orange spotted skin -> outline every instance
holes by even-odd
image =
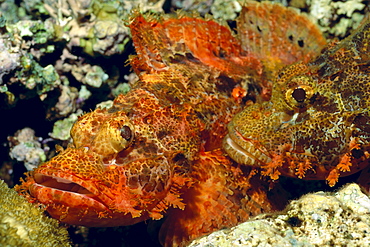
[[[296,177],[304,179],[326,179],[330,186],[334,186],[340,177],[352,174],[364,168],[369,163],[370,139],[370,116],[369,112],[370,96],[369,86],[370,82],[369,66],[370,58],[369,48],[370,44],[370,28],[369,17],[366,18],[360,28],[353,34],[346,39],[339,43],[329,45],[318,57],[307,63],[300,62],[283,69],[276,77],[272,91],[272,97],[270,101],[254,105],[237,114],[229,125],[229,133],[224,142],[225,149],[232,158],[238,162],[248,165],[261,167],[263,175],[268,176],[275,180],[281,175]]]
[[[318,54],[325,43],[325,39],[307,17],[277,4],[252,2],[244,7],[238,21],[238,36],[228,28],[214,21],[192,16],[163,17],[135,14],[130,23],[132,37],[137,53],[130,62],[139,79],[128,94],[118,96],[110,109],[97,109],[80,117],[71,130],[73,143],[59,154],[30,173],[18,190],[31,201],[43,203],[51,216],[69,224],[101,227],[108,226],[129,225],[149,219],[161,219],[166,213],[166,218],[160,231],[160,242],[166,246],[183,246],[193,239],[222,228],[234,226],[254,215],[279,209],[284,201],[284,194],[274,201],[274,191],[268,191],[268,184],[247,167],[240,167],[222,151],[222,141],[227,133],[227,125],[233,116],[242,110],[245,102],[244,98],[254,94],[257,102],[271,97],[271,79],[282,67],[301,60],[306,61]],[[280,26],[285,30],[267,35],[266,30],[272,31]],[[280,17],[282,13],[290,18],[288,22]],[[297,35],[293,30],[305,30]]]

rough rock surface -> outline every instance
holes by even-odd
[[[348,184],[335,193],[330,193],[318,192],[306,195],[297,200],[292,201],[284,211],[276,214],[265,214],[258,216],[253,220],[241,224],[235,227],[215,232],[205,237],[193,241],[189,246],[194,247],[209,246],[291,246],[370,246],[370,201],[369,197],[362,193],[360,187],[356,184]]]

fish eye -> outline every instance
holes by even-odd
[[[314,94],[314,91],[312,87],[308,85],[299,85],[288,89],[285,94],[285,99],[289,106],[295,108],[302,108],[306,106],[307,105]]]
[[[133,134],[129,126],[125,125],[120,129],[120,131],[121,137],[127,141],[130,141],[133,135]]]
[[[298,102],[300,103],[304,102],[304,101],[306,98],[306,93],[304,89],[302,88],[298,88],[294,89],[292,93],[292,97]]]
[[[301,109],[307,107],[315,93],[316,84],[314,79],[310,76],[305,74],[301,75],[294,76],[285,82],[281,83],[282,88],[281,92],[285,101],[287,105],[291,110],[299,108]]]
[[[115,116],[105,122],[100,127],[91,145],[93,151],[100,154],[105,155],[109,155],[121,152],[121,151],[126,149],[131,146],[134,138],[134,125],[130,121],[127,116]]]
[[[122,118],[123,119],[119,118],[114,119],[115,123],[110,123],[110,128],[108,129],[109,133],[107,136],[111,144],[111,145],[115,150],[115,152],[118,152],[129,147],[131,144],[134,138],[134,127],[126,117]]]

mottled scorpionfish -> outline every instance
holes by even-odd
[[[370,82],[369,70],[370,56],[370,25],[368,15],[359,29],[340,43],[333,42],[323,50],[322,54],[308,63],[299,62],[285,68],[278,73],[273,83],[272,96],[269,101],[252,105],[236,115],[228,126],[229,132],[224,141],[225,150],[236,161],[242,164],[261,167],[263,175],[268,176],[275,180],[281,175],[309,179],[326,179],[330,186],[334,186],[340,176],[346,176],[361,170],[369,164],[370,138],[370,92],[369,88]]]
[[[157,17],[135,13],[130,22],[133,41],[137,54],[129,60],[139,79],[128,94],[118,96],[110,109],[97,109],[80,117],[71,130],[72,144],[29,174],[18,190],[32,202],[44,204],[49,214],[64,223],[96,227],[130,225],[144,220],[165,218],[160,231],[160,242],[166,246],[183,246],[193,239],[219,229],[232,226],[262,212],[270,212],[281,208],[279,201],[263,177],[257,176],[254,169],[239,164],[262,165],[265,174],[275,179],[280,174],[293,174],[301,177],[328,176],[327,171],[343,169],[332,163],[345,162],[345,166],[362,166],[362,161],[367,157],[368,123],[368,55],[367,50],[368,24],[341,44],[330,46],[318,57],[326,42],[318,28],[304,15],[293,9],[270,3],[248,2],[243,8],[237,21],[237,34],[215,21],[187,15]],[[237,115],[229,126],[230,132],[226,138],[228,124],[233,116],[242,110],[245,96],[258,102]],[[271,94],[271,85],[276,77],[271,100],[263,103]],[[230,158],[222,149],[223,139]],[[300,62],[278,73],[283,67]]]

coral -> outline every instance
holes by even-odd
[[[78,96],[79,98],[79,92],[77,92],[76,88],[72,87],[69,87],[65,85],[60,85],[61,90],[61,94],[59,97],[54,109],[57,111],[58,115],[65,116],[66,116],[75,111],[76,105],[76,100]]]
[[[205,15],[210,12],[212,5],[212,1],[206,0],[186,0],[184,1],[172,0],[172,5],[185,11],[194,11],[204,16]]]
[[[119,25],[116,20],[104,20],[100,21],[97,21],[89,31],[88,36],[89,39],[81,39],[80,42],[81,47],[84,47],[86,53],[91,54],[96,53],[108,56],[121,53],[124,51],[125,46],[129,39],[128,34],[128,30],[123,24]],[[90,39],[90,33],[92,33],[92,38]]]
[[[6,1],[1,1],[0,7],[1,13],[1,18],[3,18],[7,23],[11,23],[12,24],[17,22],[18,20],[19,22],[19,16],[22,12],[13,0],[4,0]]]
[[[116,97],[120,94],[126,94],[131,90],[132,84],[133,86],[138,79],[138,76],[134,73],[130,73],[129,75],[125,75],[125,80],[129,83],[123,83],[119,84],[112,90],[112,94]]]
[[[106,81],[109,77],[103,70],[100,66],[95,65],[91,66],[90,64],[87,64],[82,66],[74,65],[72,67],[72,75],[79,81],[90,86],[98,88],[102,85],[102,83]]]
[[[107,109],[111,108],[114,104],[115,103],[111,100],[107,100],[109,101],[105,101],[98,104],[96,106],[97,110],[98,108],[103,109]]]
[[[69,30],[62,35],[70,42],[66,45],[71,48],[74,47],[79,47],[83,48],[84,52],[92,56],[99,55],[109,56],[122,53],[129,39],[129,33],[128,29],[125,25],[123,19],[126,19],[128,13],[123,9],[123,5],[120,7],[120,2],[114,1],[92,1],[86,1],[82,2],[78,1],[48,1],[46,7],[51,15],[64,30]],[[65,11],[60,12],[60,8]]]
[[[52,90],[61,83],[58,75],[55,69],[52,65],[48,65],[45,67],[43,67],[36,62],[33,58],[33,56],[29,54],[26,54],[20,58],[21,70],[16,72],[17,79],[28,89],[35,89],[38,95],[41,95]]]
[[[316,20],[321,27],[322,31],[335,37],[344,37],[348,35],[350,31],[354,30],[358,26],[364,15],[363,12],[368,4],[366,0],[335,1],[329,0],[307,0],[307,4],[309,5],[309,12],[312,17]]]
[[[1,78],[5,75],[11,74],[15,76],[5,82],[7,83],[2,85],[2,92],[14,93],[8,90],[9,87],[17,83],[24,85],[24,87],[30,90],[35,90],[38,96],[50,91],[60,84],[59,76],[53,66],[49,65],[42,67],[34,58],[34,56],[29,53],[25,53],[21,51],[22,42],[18,42],[16,46],[12,46],[8,36],[13,34],[8,33],[1,38],[0,52],[1,66],[0,75],[1,83],[3,83]],[[36,40],[40,42],[46,42],[44,38],[42,37]],[[29,35],[33,34],[26,34]]]
[[[13,190],[7,187],[4,181],[0,180],[0,246],[22,246],[27,247],[38,246],[42,247],[55,246],[70,246],[68,235],[66,228],[60,227],[57,221],[48,217],[43,214],[44,211],[35,205],[28,203],[26,199],[20,196]]]
[[[41,147],[40,143],[35,136],[35,132],[29,128],[24,128],[16,133],[14,137],[11,138],[16,145],[12,148],[9,154],[11,158],[24,162],[25,167],[30,171],[37,167],[40,163],[46,160],[45,152]]]
[[[55,39],[56,32],[54,28],[54,25],[50,19],[46,19],[48,20],[42,21],[23,20],[13,24],[8,24],[7,29],[11,36],[20,38],[28,41],[24,42],[32,45],[45,44],[50,41]],[[49,50],[44,49],[51,52],[54,49],[49,47]]]
[[[82,85],[80,90],[78,94],[78,100],[83,101],[89,98],[92,94],[88,89],[87,91],[87,87],[84,85]]]
[[[45,1],[33,0],[29,0],[27,1],[22,1],[20,4],[19,9],[22,9],[23,11],[28,13],[32,15],[33,17],[40,18],[48,15],[48,12],[46,8],[45,7],[44,2],[47,2],[47,0]]]
[[[0,43],[0,86],[5,87],[2,91],[6,90],[6,83],[4,86],[2,77],[6,74],[8,74],[19,66],[20,62],[20,55],[21,54],[12,52],[7,48],[8,42],[4,41],[6,40],[1,40]]]
[[[210,8],[211,12],[216,19],[220,18],[223,20],[234,20],[237,16],[237,12],[238,14],[241,10],[241,6],[239,1],[233,0],[224,1],[222,0],[215,0]]]
[[[128,83],[122,83],[118,85],[117,86],[117,87],[113,89],[112,90],[112,94],[116,97],[120,94],[126,94],[130,91],[130,87]]]
[[[77,121],[78,117],[78,115],[81,115],[83,111],[79,110],[77,112],[69,115],[68,117],[61,120],[56,121],[54,124],[52,133],[49,135],[53,138],[61,140],[69,140],[71,136],[70,137],[70,132],[73,124]]]
[[[318,192],[306,195],[300,199],[291,202],[283,212],[275,214],[266,214],[257,216],[254,220],[248,221],[230,229],[223,230],[216,232],[192,242],[188,247],[205,246],[249,246],[253,247],[258,246],[368,246],[370,243],[370,237],[368,233],[370,232],[370,199],[366,195],[362,193],[360,187],[355,184],[349,184],[335,193],[330,193]]]

